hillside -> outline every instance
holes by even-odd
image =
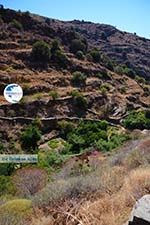
[[[0,7],[0,154],[38,154],[38,164],[0,164],[0,225],[64,225],[123,225],[128,219],[135,201],[145,194],[150,194],[149,174],[150,152],[150,73],[150,40],[133,34],[121,31],[112,26],[108,25],[76,20],[66,22],[35,15],[29,12],[16,11]],[[23,88],[24,98],[17,104],[10,104],[3,98],[3,90],[8,83],[17,83]]]

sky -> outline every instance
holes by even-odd
[[[125,31],[133,33],[136,32],[140,36],[145,37],[150,39],[150,0],[0,0],[0,4],[3,4],[5,8],[9,8],[23,11],[27,11],[52,18],[61,20],[68,21],[76,19],[94,22],[98,23],[102,23],[109,24],[115,26],[119,29]]]

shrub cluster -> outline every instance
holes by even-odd
[[[85,122],[81,121],[76,127],[74,127],[69,123],[68,125],[68,129],[66,129],[67,125],[66,121],[65,126],[61,126],[60,130],[60,134],[70,145],[70,152],[75,153],[79,153],[90,147],[94,146],[98,149],[102,151],[109,151],[114,148],[115,148],[120,145],[130,137],[126,134],[118,134],[117,130],[111,128],[106,121],[96,122]]]
[[[133,111],[123,120],[123,124],[126,128],[131,129],[150,129],[150,121],[149,112],[147,111],[148,112],[142,111]]]

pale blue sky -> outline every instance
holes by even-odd
[[[75,19],[84,20],[100,23],[110,24],[115,26],[119,29],[130,32],[135,32],[139,35],[150,39],[150,0],[0,0],[0,3],[4,5],[6,8],[10,8],[23,11],[28,11],[45,16],[52,18],[63,20],[71,20]]]

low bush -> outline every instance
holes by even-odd
[[[146,82],[145,78],[143,77],[141,77],[137,75],[136,74],[135,79],[138,83],[145,84]]]
[[[87,79],[86,75],[81,72],[76,71],[76,72],[73,73],[73,76],[71,80],[73,84],[73,85],[78,86],[84,86],[86,83],[86,77]]]
[[[49,96],[51,96],[53,100],[56,100],[59,96],[58,92],[54,90],[54,91],[49,92]]]
[[[12,181],[11,180],[10,176],[6,176],[2,175],[0,177],[0,195],[11,194],[13,195],[16,191],[15,186],[14,186]]]
[[[67,56],[60,50],[58,50],[54,53],[53,57],[53,61],[60,67],[64,69],[67,68],[67,67],[69,63]]]
[[[71,41],[70,47],[70,51],[75,54],[79,51],[81,51],[85,53],[86,51],[86,45],[82,40],[78,39],[75,39]]]
[[[125,74],[130,77],[133,78],[135,78],[135,72],[131,69],[129,68],[125,65],[118,65],[120,66],[116,66],[114,70],[115,72],[122,75]]]
[[[84,60],[84,55],[82,51],[77,51],[76,56],[76,58],[80,60]]]
[[[99,63],[101,59],[101,55],[99,51],[100,50],[94,49],[90,52],[91,57],[92,55],[93,62],[98,63]]]
[[[75,106],[82,110],[86,110],[87,108],[87,102],[86,98],[81,94],[83,93],[77,92],[76,91],[76,95],[73,96],[73,102]]]
[[[33,44],[31,55],[35,61],[43,62],[44,63],[48,63],[50,59],[51,56],[50,51],[49,45],[46,42],[42,41],[36,41],[38,42],[34,43],[34,46]]]

